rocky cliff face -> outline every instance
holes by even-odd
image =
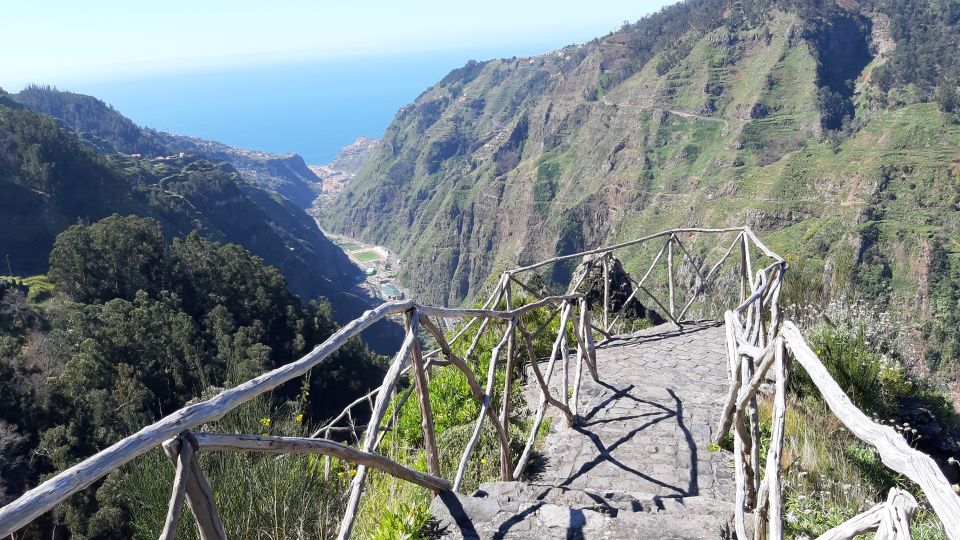
[[[785,254],[800,256],[821,268],[845,268],[865,289],[916,295],[919,290],[892,277],[919,271],[909,260],[925,240],[909,222],[923,205],[915,194],[888,193],[924,184],[952,194],[958,132],[950,114],[927,102],[933,91],[910,93],[895,82],[908,79],[901,54],[910,37],[902,28],[919,23],[885,3],[734,2],[695,0],[676,5],[597,40],[540,56],[471,62],[452,72],[398,112],[375,153],[350,184],[325,210],[321,221],[332,230],[387,245],[404,259],[405,283],[431,302],[457,303],[471,296],[494,270],[678,225],[752,225]],[[938,236],[956,234],[943,205],[932,218]],[[937,19],[933,5],[914,9]],[[853,253],[859,245],[872,247],[864,258]],[[872,81],[880,71],[885,82]]]

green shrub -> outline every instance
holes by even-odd
[[[428,538],[424,532],[431,518],[429,511],[426,507],[403,503],[394,508],[386,509],[379,522],[376,529],[371,536],[371,540],[419,540]]]
[[[28,288],[28,293],[27,297],[29,302],[35,305],[40,303],[52,297],[55,290],[53,283],[45,275],[29,276],[22,279],[22,284]]]

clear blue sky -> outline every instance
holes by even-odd
[[[444,0],[345,0],[337,2],[326,0],[177,0],[151,3],[114,0],[21,0],[4,4],[4,22],[0,38],[0,86],[13,92],[32,82],[70,87],[73,83],[136,78],[168,73],[327,59],[340,59],[448,50],[481,51],[533,44],[554,47],[591,39],[617,28],[625,20],[633,21],[672,2],[664,0],[489,0],[467,3]]]

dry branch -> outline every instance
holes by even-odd
[[[176,468],[171,497],[163,529],[160,535],[160,540],[171,540],[175,538],[178,522],[186,495],[186,487],[189,476],[194,449],[191,444],[185,444],[181,442],[176,460]]]
[[[449,481],[434,475],[428,474],[408,468],[377,453],[363,451],[330,440],[298,437],[196,433],[195,435],[202,451],[217,451],[250,452],[280,454],[303,453],[330,456],[362,466],[374,468],[396,477],[435,491],[449,491],[452,487]]]

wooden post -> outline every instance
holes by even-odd
[[[769,485],[765,478],[760,484],[757,494],[757,501],[754,510],[754,535],[753,540],[767,540],[767,527],[768,517],[767,513],[768,505],[767,503],[768,499]]]
[[[728,365],[730,376],[730,386],[714,441],[718,446],[722,444],[724,439],[729,431],[734,418],[736,405],[741,383],[741,373],[737,359],[738,355],[734,327],[735,317],[731,311],[726,311],[725,316],[725,327]]]
[[[585,298],[581,298],[579,302],[580,316],[580,329],[583,348],[589,370],[594,381],[599,382],[599,378],[596,364],[595,347],[593,343],[590,324],[588,304]]]
[[[560,331],[561,344],[560,349],[561,357],[563,361],[562,368],[562,395],[561,399],[568,408],[570,407],[570,401],[569,390],[570,386],[569,373],[569,350],[566,332],[566,326],[561,326]],[[574,417],[574,423],[577,421]],[[568,310],[570,309],[568,305]]]
[[[582,341],[579,330],[574,332],[577,337],[577,346],[574,379],[570,408],[575,424],[579,424],[578,409],[578,401],[582,375],[582,371],[584,359],[584,349],[582,345]],[[574,327],[578,326],[574,322]]]
[[[392,392],[416,341],[416,333],[418,321],[418,310],[414,308],[406,313],[406,336],[386,375],[377,395],[365,435],[362,449],[366,452],[374,451],[378,438],[379,426],[386,412]],[[350,491],[346,510],[338,534],[338,540],[346,540],[350,538],[359,505],[367,470],[366,466],[361,464],[357,468],[357,473],[351,482]]]
[[[758,403],[755,396],[750,398],[747,409],[750,427],[751,451],[750,469],[753,481],[752,492],[754,496],[753,501],[756,506],[760,485],[760,447],[761,443],[759,421]],[[751,357],[744,355],[742,360],[747,371],[742,378],[743,381],[752,380],[755,369],[754,361]]]
[[[331,462],[329,456],[325,455],[324,458],[324,480],[329,481],[331,469]],[[324,438],[329,439],[330,435],[330,431],[328,428],[324,433]]]
[[[553,372],[556,359],[558,357],[562,339],[560,333],[554,341],[548,364],[548,368],[546,377],[541,373],[540,368],[536,360],[535,351],[531,336],[526,332],[522,325],[518,323],[518,328],[526,345],[528,355],[531,359],[531,366],[540,388],[541,401],[554,405],[563,412],[569,426],[573,426],[575,422],[573,415],[566,403],[553,397],[549,387],[549,383]],[[570,306],[565,302],[561,307],[561,325],[568,318],[570,311]]]
[[[603,326],[605,332],[609,333],[610,329],[608,320],[609,316],[610,296],[610,252],[604,254],[602,266],[603,270],[604,299],[603,312]]]
[[[673,262],[674,256],[674,249],[673,245],[675,236],[671,234],[668,242],[667,259],[668,281],[669,310],[671,317],[675,317],[676,313],[675,308],[674,277],[674,266]]]
[[[486,389],[480,412],[472,436],[464,450],[453,485],[455,492],[460,489],[470,456],[480,437],[483,423],[483,419],[490,409],[491,405],[491,397],[495,380],[496,364],[500,352],[513,333],[516,323],[516,318],[511,318],[503,337],[499,343],[492,350],[490,362],[488,368]],[[504,475],[503,466],[503,460],[501,460],[501,475],[505,481],[510,479],[512,471],[508,471]],[[509,452],[509,445],[501,444],[501,452]]]
[[[217,510],[212,490],[195,459],[191,459],[189,463],[190,471],[185,480],[186,501],[194,516],[201,540],[226,540],[226,533]],[[194,452],[198,446],[195,438],[186,431],[182,436],[163,443],[162,447],[165,453],[172,462],[178,463],[182,445],[186,442],[193,446]]]
[[[480,337],[483,333],[490,321],[490,318],[485,317],[482,321],[471,343],[463,357],[464,360],[469,363],[471,354],[475,349],[479,342]],[[490,309],[495,309],[503,296],[504,288],[505,286],[503,277],[501,277],[496,289]]]
[[[190,472],[190,466],[194,451],[193,447],[190,443],[185,444],[181,441],[176,461],[176,468],[171,497],[164,526],[160,535],[160,540],[172,540],[176,536],[178,522],[182,509],[186,492],[186,485]]]
[[[549,386],[553,373],[561,339],[559,335],[554,343],[545,378],[539,371],[532,342],[525,331],[521,330],[528,352],[532,359],[531,364],[535,370],[535,374],[541,387],[539,403],[526,444],[514,471],[514,478],[520,477],[527,465],[541,423],[545,414],[548,403],[554,404],[567,416],[568,426],[573,424],[571,413],[565,405],[551,396]],[[561,307],[561,329],[565,324],[565,320],[569,313],[569,307],[565,302]]]
[[[781,503],[782,497],[781,488],[781,462],[784,442],[786,403],[786,370],[783,337],[777,337],[774,342],[775,352],[775,363],[776,385],[772,423],[772,429],[770,445],[767,457],[765,480],[768,486],[769,506],[768,514],[769,526],[768,538],[772,540],[782,540],[784,536],[782,517],[783,513]]]
[[[738,415],[734,423],[735,431],[741,441],[741,449],[744,465],[745,493],[745,510],[752,509],[756,502],[757,488],[757,479],[759,471],[756,470],[756,462],[753,457],[761,441],[753,437],[752,414],[748,414],[746,424],[742,415]],[[742,373],[741,380],[748,381],[752,376],[752,366],[748,357],[744,355],[738,355],[740,360]],[[746,385],[742,384],[740,389],[741,393],[746,392]],[[752,411],[748,408],[748,413]]]
[[[740,283],[740,297],[739,299],[740,303],[744,302],[748,296],[748,292],[750,288],[748,284],[747,255],[746,247],[747,241],[746,235],[740,235],[741,243],[740,248],[741,254]]]
[[[507,356],[504,375],[504,383],[499,420],[505,431],[509,432],[509,421],[511,410],[511,394],[515,368],[515,344],[514,334],[511,335],[507,342]],[[505,279],[505,295],[506,307],[508,311],[513,310],[512,295],[512,283],[509,279]],[[501,470],[512,470],[511,457],[508,444],[505,451],[501,453]]]
[[[744,440],[741,422],[738,415],[733,415],[735,427],[734,437],[735,491],[735,513],[734,522],[737,538],[747,538],[745,513],[747,504],[747,477],[744,450]],[[729,367],[731,371],[731,391],[737,388],[738,394],[742,392],[743,374],[739,355],[736,348],[735,330],[736,318],[732,311],[726,311],[725,316]]]
[[[432,476],[441,477],[441,472],[437,449],[432,410],[429,395],[429,390],[419,344],[414,342],[412,352],[414,380],[420,407],[421,419],[421,424],[424,436],[424,442],[427,460],[427,470]]]
[[[786,263],[784,262],[779,265],[777,275],[771,293],[771,297],[769,307],[771,315],[770,322],[767,331],[767,341],[771,342],[779,331],[780,312],[779,303],[779,298],[783,280],[786,269]]]

